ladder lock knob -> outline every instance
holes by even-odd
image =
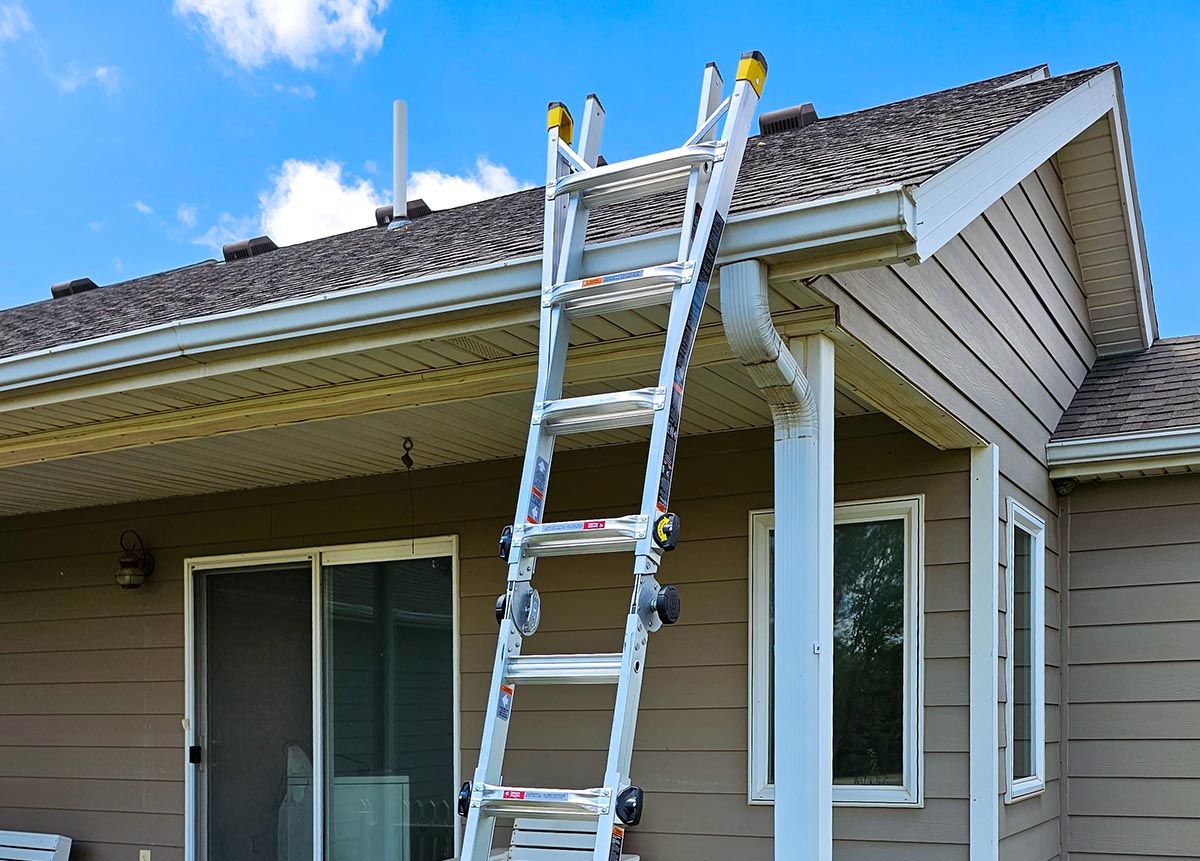
[[[467,817],[469,813],[471,798],[471,785],[469,781],[465,781],[462,785],[458,796],[457,809],[460,816]]]
[[[499,540],[498,554],[501,559],[508,563],[512,542],[513,532],[512,525],[504,527]]]
[[[496,602],[495,609],[495,614],[498,625],[502,623],[506,615],[507,603],[507,592],[500,595]]]
[[[635,826],[639,824],[642,816],[644,794],[642,788],[635,786],[629,786],[617,795],[616,808],[616,814],[623,823],[630,826]]]
[[[654,609],[660,620],[666,625],[671,625],[677,622],[681,615],[681,600],[680,595],[676,587],[669,585],[661,588],[654,600]]]
[[[670,512],[659,517],[655,522],[653,534],[655,543],[662,549],[667,552],[676,549],[680,527],[679,516]]]

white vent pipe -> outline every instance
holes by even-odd
[[[407,167],[407,141],[406,137],[407,115],[407,103],[402,100],[394,100],[393,105],[393,211],[392,222],[407,222],[407,191],[406,187]]]

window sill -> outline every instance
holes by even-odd
[[[1046,791],[1046,783],[1041,779],[1027,778],[1016,783],[1010,784],[1005,795],[1005,804],[1012,804],[1041,795]]]
[[[832,799],[832,807],[837,808],[877,808],[924,809],[923,799],[918,798],[914,799],[910,794],[897,792],[895,799]],[[775,802],[773,795],[764,795],[750,796],[747,802],[749,806],[774,806]]]

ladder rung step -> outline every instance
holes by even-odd
[[[535,405],[532,422],[552,434],[582,433],[652,424],[655,412],[664,408],[666,401],[665,389],[658,387],[649,388],[554,400]]]
[[[514,532],[511,551],[534,557],[572,555],[599,552],[634,551],[638,540],[646,536],[648,528],[648,517],[641,515],[630,515],[625,517],[521,525]]]
[[[521,656],[508,659],[505,674],[509,681],[520,684],[614,684],[619,681],[622,653],[594,653],[588,654],[533,655]]]
[[[546,290],[543,299],[543,306],[560,306],[572,317],[601,314],[666,303],[671,300],[675,288],[690,281],[695,266],[692,261],[660,265],[558,284]]]
[[[723,158],[726,145],[720,140],[695,144],[647,156],[636,158],[570,174],[559,179],[549,193],[551,199],[567,194],[582,193],[586,202],[593,205],[611,203],[631,197],[643,196],[672,188],[681,188],[687,185],[691,169],[699,165],[715,162]]]
[[[606,788],[576,789],[563,789],[508,787],[477,783],[473,788],[471,806],[479,808],[482,814],[494,817],[563,818],[595,820],[607,813],[611,803],[612,791]]]

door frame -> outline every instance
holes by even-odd
[[[198,691],[195,590],[198,578],[223,570],[285,563],[309,564],[312,602],[313,776],[313,859],[324,861],[325,814],[324,689],[323,588],[322,569],[325,564],[349,564],[449,556],[452,562],[452,587],[453,747],[454,751],[452,795],[461,783],[461,698],[460,567],[457,535],[394,541],[324,545],[282,550],[188,557],[184,561],[184,654],[185,662],[184,743],[182,751],[185,777],[185,861],[207,861],[199,857],[200,802],[198,769],[188,762],[188,749],[197,743]],[[461,828],[454,828],[456,856],[461,850]]]

